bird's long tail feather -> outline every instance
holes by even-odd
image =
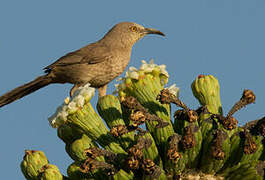
[[[52,83],[52,79],[48,76],[47,75],[43,75],[28,83],[18,87],[8,92],[0,97],[0,107],[4,106],[25,96],[39,89]]]

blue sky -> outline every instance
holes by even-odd
[[[261,0],[222,0],[142,1],[138,0],[130,1],[119,0],[113,1],[79,1],[51,0],[41,1],[27,0],[23,1],[15,0],[1,0],[0,5],[0,83],[0,95],[44,73],[42,69],[67,53],[99,39],[115,24],[122,21],[133,21],[148,27],[157,28],[165,33],[167,37],[151,36],[146,37],[134,46],[129,66],[139,67],[142,59],[149,60],[153,58],[156,64],[166,64],[170,76],[169,85],[176,83],[180,88],[180,98],[192,108],[196,108],[200,105],[193,96],[190,87],[191,82],[200,74],[212,74],[218,78],[221,86],[221,96],[224,112],[227,113],[232,106],[241,96],[243,89],[247,88],[253,90],[257,97],[256,103],[236,113],[236,117],[241,124],[264,116],[265,98],[265,74],[264,70],[265,48],[265,2]],[[1,142],[0,157],[1,179],[24,179],[19,166],[24,154],[25,149],[43,150],[52,164],[56,164],[64,174],[66,169],[72,161],[64,150],[64,145],[56,135],[56,130],[49,126],[47,119],[56,109],[68,95],[71,85],[50,85],[18,101],[0,109],[1,126],[0,131]],[[114,90],[114,82],[109,85],[108,94]],[[92,99],[95,105],[98,96]]]

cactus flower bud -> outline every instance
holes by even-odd
[[[69,179],[74,180],[94,180],[96,175],[91,173],[87,173],[83,172],[81,168],[80,169],[80,164],[79,162],[75,162],[73,163],[69,166],[68,166],[67,170],[67,174],[69,178]],[[102,178],[104,177],[102,176],[101,176]]]
[[[125,123],[123,119],[122,118],[122,114],[121,105],[119,100],[116,96],[112,95],[108,95],[101,97],[98,101],[97,105],[97,109],[102,118],[104,119],[109,128],[117,127],[118,126],[125,125]],[[134,139],[134,132],[129,132],[121,135],[121,137],[118,137],[119,142],[121,142],[122,147],[126,149],[133,141]],[[113,131],[115,129],[112,129],[112,133]]]
[[[70,144],[71,143],[82,136],[83,133],[82,133],[80,129],[72,127],[68,124],[62,124],[59,128],[58,126],[57,132],[57,136],[67,144]]]
[[[21,163],[21,169],[26,179],[31,180],[38,180],[39,173],[40,173],[43,167],[44,166],[48,164],[48,161],[45,155],[42,151],[28,150],[26,150],[25,153],[23,160]]]
[[[222,116],[222,107],[220,97],[220,89],[218,80],[213,76],[211,75],[199,75],[193,82],[191,86],[193,94],[199,101],[202,106],[207,106],[208,111],[211,113],[216,114],[221,114]]]
[[[63,180],[63,176],[60,172],[60,171],[57,166],[50,164],[46,164],[48,165],[43,166],[42,171],[40,174],[40,180]]]
[[[70,144],[66,144],[66,151],[73,160],[77,161],[81,161],[86,159],[85,152],[84,154],[85,149],[92,147],[97,146],[89,137],[84,134],[83,134],[81,138],[76,140],[72,143]]]

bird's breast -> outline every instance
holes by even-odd
[[[109,83],[111,81],[117,77],[122,73],[123,73],[128,64],[130,60],[130,56],[126,58],[119,57],[113,58],[112,58],[99,64],[98,65],[96,71],[96,72],[92,73],[95,75],[90,79],[89,83],[94,87],[99,87]]]

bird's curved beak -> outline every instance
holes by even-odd
[[[144,33],[147,34],[157,34],[163,36],[164,36],[166,35],[162,32],[158,30],[151,28],[144,28]]]

